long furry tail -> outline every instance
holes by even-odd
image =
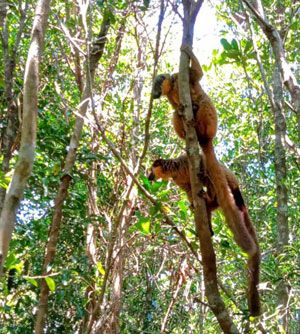
[[[249,216],[246,206],[244,206],[243,209],[244,221],[246,225],[248,230],[253,238],[257,246],[256,250],[257,250],[253,256],[249,257],[247,265],[248,265],[248,288],[249,286],[248,295],[248,305],[250,312],[251,316],[257,316],[261,314],[260,299],[258,289],[259,280],[260,272],[259,267],[260,269],[261,256],[257,239],[255,230]]]
[[[206,167],[209,178],[210,177],[215,189],[217,196],[218,202],[223,212],[226,219],[227,224],[234,234],[235,239],[238,245],[247,253],[251,256],[255,251],[256,247],[255,243],[250,234],[244,222],[243,214],[236,205],[234,197],[230,189],[226,179],[225,173],[221,166],[216,158],[214,151],[213,146],[211,142],[207,144],[202,146],[203,151],[206,158]]]
[[[207,172],[214,186],[217,196],[218,202],[224,214],[227,224],[232,231],[236,242],[249,256],[247,266],[248,264],[248,304],[250,313],[252,316],[256,316],[260,314],[260,305],[259,294],[257,288],[259,281],[259,275],[260,255],[259,248],[255,231],[249,217],[248,212],[239,188],[235,189],[230,189],[224,172],[215,155],[213,146],[211,141],[201,145],[206,159],[206,166]]]
[[[231,189],[237,206],[242,213],[244,223],[247,229],[250,234],[256,245],[256,251],[253,255],[249,257],[247,264],[248,268],[248,305],[250,312],[251,316],[257,316],[261,314],[260,299],[258,289],[257,287],[259,283],[261,256],[257,239],[256,232],[252,223],[249,216],[248,210],[245,203],[239,188],[238,187],[234,189]]]

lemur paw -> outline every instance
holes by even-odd
[[[201,198],[206,199],[206,194],[207,194],[205,190],[203,189],[202,189],[198,192],[198,196]]]

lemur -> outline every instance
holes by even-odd
[[[167,180],[172,179],[180,188],[186,192],[190,203],[193,203],[187,155],[182,155],[175,159],[158,159],[153,162],[148,178],[150,180],[156,180],[160,179]],[[240,190],[238,181],[234,174],[227,168],[223,165],[219,164],[220,167],[225,174],[227,183],[235,202],[237,208],[242,216],[247,229],[258,247],[258,244],[255,230],[249,216],[247,207]],[[249,308],[252,314],[260,305],[257,287],[259,283],[260,251],[248,259],[248,282],[249,280],[248,298]],[[210,179],[211,175],[209,170],[207,170],[207,176],[200,171],[199,175],[204,175],[202,181],[207,189],[205,198],[209,222],[209,226],[212,233],[211,218],[211,213],[219,207],[218,200],[215,189]],[[234,229],[232,233],[237,233]],[[202,154],[200,159],[203,159]]]
[[[226,178],[226,173],[219,163],[215,155],[213,142],[217,129],[217,113],[213,103],[209,97],[202,88],[199,81],[203,76],[203,72],[200,63],[189,46],[185,46],[180,49],[187,53],[191,60],[191,64],[189,76],[190,84],[190,90],[196,131],[199,143],[202,149],[205,159],[206,168],[215,190],[218,203],[223,211],[224,215],[237,243],[249,256],[249,268],[254,263],[260,263],[260,254],[259,247],[255,233],[251,233],[251,228],[254,232],[253,226],[249,227],[249,221],[237,204]],[[156,99],[162,96],[166,96],[174,109],[173,118],[173,123],[175,131],[180,138],[185,139],[185,133],[182,116],[181,117],[182,109],[179,98],[178,73],[173,74],[160,74],[154,80],[152,92],[153,99]],[[255,291],[249,299],[249,309],[252,316],[260,315],[260,305],[258,292],[256,286],[254,290]],[[249,274],[255,271],[252,269]]]

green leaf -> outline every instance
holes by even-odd
[[[13,268],[16,264],[18,260],[17,259],[15,255],[16,254],[10,253],[8,257],[6,259],[6,263],[5,265],[7,269],[8,270],[12,269],[12,266]]]
[[[193,236],[197,236],[196,231],[194,229],[188,228],[187,227],[186,232],[188,236],[189,237]],[[188,235],[189,232],[190,235]]]
[[[13,266],[17,271],[19,273],[21,273],[23,269],[24,265],[24,262],[22,261],[18,263]]]
[[[248,52],[248,51],[252,50],[252,42],[249,40],[247,40],[246,43],[244,50],[244,53],[247,54]]]
[[[185,201],[183,200],[179,200],[177,204],[181,211],[184,211],[182,212],[187,213],[187,206]]]
[[[233,39],[231,43],[233,49],[238,50],[239,50],[239,47],[237,42],[236,39]]]
[[[152,190],[152,192],[156,193],[162,185],[166,183],[165,180],[163,183],[163,181],[161,182],[155,182],[153,183],[151,188]]]
[[[38,287],[38,283],[37,280],[34,279],[29,277],[24,277],[26,281],[33,285],[33,286]]]
[[[182,220],[184,221],[187,220],[187,206],[185,201],[183,200],[182,200],[178,202],[178,206],[180,210],[179,211],[181,219]]]
[[[53,278],[49,277],[46,277],[45,280],[50,290],[50,291],[54,292],[56,287],[55,280],[54,282]]]
[[[156,223],[154,227],[155,234],[159,234],[159,233],[161,230],[161,224],[160,223]]]
[[[142,183],[143,185],[146,189],[147,190],[151,189],[152,186],[151,183],[147,177],[143,175],[144,176],[141,176]]]
[[[103,276],[105,275],[105,270],[101,262],[99,260],[96,265],[97,265],[98,272]]]
[[[227,51],[231,50],[232,48],[231,44],[224,38],[223,37],[220,41],[224,49]]]
[[[136,226],[141,233],[146,235],[150,234],[150,219],[147,217],[140,217],[138,223],[137,222]]]
[[[160,211],[160,208],[161,206],[159,202],[158,205],[155,205],[151,207],[149,212],[151,216],[157,215],[155,214]]]
[[[228,249],[230,248],[230,243],[226,240],[221,240],[221,246]]]

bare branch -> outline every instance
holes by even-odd
[[[260,23],[261,24],[265,27],[264,28],[270,32],[272,32],[274,30],[273,26],[269,24],[269,22],[265,19],[264,18],[255,7],[250,4],[248,0],[242,0],[247,6],[255,16]]]
[[[279,69],[282,80],[286,88],[289,92],[295,109],[297,113],[297,120],[298,134],[300,137],[300,87],[294,75],[291,70],[290,66],[286,60],[285,51],[282,38],[276,28],[271,25],[266,18],[263,18],[262,14],[247,0],[242,0],[247,6],[257,19],[258,23],[268,39],[272,47],[276,63]],[[255,0],[257,7],[261,4],[260,0]]]
[[[178,16],[181,20],[182,21],[184,20],[183,16],[181,14],[178,10],[178,5],[177,1],[175,4],[172,0],[168,0],[168,1],[170,4],[175,14],[179,15]]]
[[[59,22],[62,30],[64,34],[74,48],[80,52],[83,56],[86,56],[86,54],[81,48],[76,41],[71,35],[70,31],[69,30],[62,21],[58,19]]]

